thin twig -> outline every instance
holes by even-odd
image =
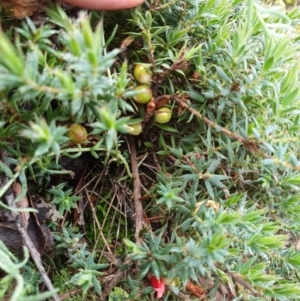
[[[104,233],[103,235],[102,227],[99,222],[96,212],[95,208],[92,202],[89,194],[87,190],[87,189],[85,190],[86,196],[86,197],[90,205],[92,212],[93,219],[96,224],[99,231],[99,235],[98,236],[95,244],[93,249],[93,253],[95,252],[96,248],[97,245],[100,238],[101,237],[103,241],[105,246],[113,259],[114,257],[114,256],[109,244],[106,239]],[[106,221],[102,221],[103,226],[105,222]],[[110,209],[109,207],[109,209],[108,212]]]
[[[118,281],[119,281],[123,273],[119,270],[117,270],[114,274],[112,278],[108,283],[102,294],[102,300],[103,300],[108,297]]]
[[[178,297],[185,301],[191,301],[190,297],[187,295],[181,292],[179,292],[178,295]]]
[[[40,254],[36,249],[27,232],[28,231],[23,228],[20,221],[19,214],[16,219],[16,223],[18,230],[22,237],[22,239],[24,243],[28,249],[33,260],[43,279],[48,290],[52,292],[53,296],[52,297],[54,301],[60,301],[60,299],[56,292],[55,288],[54,288],[52,283],[47,274],[42,263]]]
[[[68,292],[61,295],[60,294],[60,298],[62,301],[68,299],[69,299],[73,296],[78,295],[80,293],[82,293],[82,288],[80,287],[75,289],[74,289]]]
[[[231,277],[234,282],[237,283],[241,284],[244,288],[248,290],[252,293],[254,297],[259,297],[262,295],[254,289],[247,281],[243,279],[242,275],[238,275],[230,272],[230,271],[227,270],[226,273],[227,274]]]
[[[138,168],[137,155],[136,151],[135,140],[133,137],[129,137],[129,144],[131,156],[131,162],[133,179],[134,187],[134,195],[133,193],[136,216],[136,223],[135,238],[137,243],[139,244],[141,243],[140,232],[142,230],[143,226],[143,209],[142,204],[140,200],[141,196],[141,186]]]
[[[24,227],[22,223],[22,221],[18,212],[12,211],[11,212],[13,216],[14,216],[17,228],[22,238],[24,244],[28,249],[31,256],[44,281],[47,288],[47,289],[53,293],[52,297],[54,301],[60,301],[60,299],[56,292],[55,288],[54,288],[52,283],[47,274],[42,263],[41,256],[40,254],[34,245],[27,231]],[[16,205],[14,201],[14,196],[13,192],[11,188],[9,188],[4,197],[7,204],[9,206],[14,209],[16,209]]]
[[[196,110],[192,108],[185,102],[179,97],[175,96],[174,99],[179,105],[187,110],[198,118],[202,120],[209,126],[224,134],[230,138],[236,140],[240,142],[251,151],[253,152],[257,152],[258,150],[257,142],[252,140],[247,139],[238,134],[231,131],[226,128],[223,127],[212,121],[206,117],[205,117],[200,113]]]

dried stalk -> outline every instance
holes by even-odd
[[[254,152],[258,152],[259,148],[258,147],[257,142],[247,139],[238,134],[231,131],[223,127],[212,121],[206,117],[205,117],[200,113],[196,110],[192,108],[185,102],[179,97],[175,96],[173,99],[182,107],[187,110],[198,118],[202,120],[209,126],[220,132],[221,132],[230,138],[236,140],[240,142],[248,149],[254,153]]]
[[[133,193],[136,216],[136,221],[135,238],[137,243],[139,244],[141,243],[140,232],[142,230],[143,226],[143,209],[142,204],[140,200],[141,196],[141,185],[138,168],[137,155],[136,151],[135,140],[133,137],[129,137],[129,144],[131,156],[131,162],[133,179],[134,187],[134,195]]]
[[[40,254],[34,245],[30,237],[29,236],[27,231],[23,225],[22,221],[18,212],[14,211],[11,211],[12,215],[14,216],[17,228],[22,238],[24,244],[28,249],[31,256],[45,283],[45,284],[49,291],[53,292],[53,296],[52,297],[54,301],[60,301],[60,299],[56,292],[55,288],[54,288],[52,283],[47,274],[42,263],[41,256]],[[14,209],[17,209],[14,200],[15,198],[13,192],[11,188],[10,187],[6,193],[5,193],[4,197],[6,202],[8,206]],[[7,178],[5,176],[6,180],[7,182]]]

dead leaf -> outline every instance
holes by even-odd
[[[41,9],[45,1],[43,0],[0,0],[0,5],[3,6],[9,10],[14,18],[22,18],[33,15],[35,13]]]
[[[46,226],[45,222],[56,209],[35,195],[30,198],[31,207],[37,209],[39,213],[20,212],[20,217],[22,226],[27,232],[36,249],[42,255],[46,250],[50,249],[53,244],[53,236],[51,232]],[[12,252],[21,254],[23,251],[23,247],[24,243],[22,237],[17,228],[15,217],[12,212],[4,208],[0,208],[0,239]],[[16,205],[17,208],[29,208],[29,202],[27,197],[23,197]],[[12,186],[12,191],[15,198],[21,194],[21,185],[15,182]]]
[[[198,277],[199,282],[203,288],[207,291],[212,289],[214,286],[214,281],[210,278],[205,278],[200,276],[199,279]]]
[[[220,206],[220,204],[212,200],[208,200],[206,204],[206,207],[208,207],[213,209],[217,212],[219,210]],[[204,202],[205,201],[203,201],[196,203],[196,204],[195,208],[196,206],[194,213],[196,214],[198,211],[200,207]]]
[[[188,281],[186,285],[186,290],[190,293],[197,297],[202,299],[207,297],[206,296],[204,289],[199,285],[194,284],[190,281]]]
[[[166,97],[163,96],[159,97],[155,100],[156,105],[155,109],[157,110],[159,109],[168,103],[169,103],[170,99],[170,97]]]
[[[154,97],[152,97],[150,101],[147,103],[147,107],[144,119],[145,123],[146,122],[153,116],[156,105],[155,104]]]
[[[26,229],[28,228],[28,223],[30,216],[29,212],[20,212],[20,216],[23,227]],[[27,198],[25,195],[20,201],[16,203],[16,207],[19,209],[24,209],[29,207],[29,203]],[[20,184],[15,182],[15,183],[12,184],[12,190],[15,196],[21,195],[22,189]]]
[[[184,94],[181,98],[181,102],[178,107],[178,109],[177,116],[178,116],[182,115],[185,110],[185,107],[182,105],[180,104],[183,103],[187,105],[187,101],[189,97],[187,94]]]
[[[21,236],[18,231],[16,226],[13,225],[8,223],[4,223],[0,222],[0,241],[2,241],[12,253],[16,253],[21,254],[23,250],[22,249],[22,240]]]
[[[135,39],[131,36],[129,36],[125,38],[122,42],[120,48],[122,51],[126,49],[134,40]]]
[[[59,219],[59,214],[54,205],[48,203],[41,197],[37,194],[30,194],[29,197],[30,205],[38,211],[35,215],[39,223],[45,223],[46,221],[51,219],[54,223],[55,222]]]

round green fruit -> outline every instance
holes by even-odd
[[[155,111],[154,114],[154,122],[156,123],[160,123],[160,124],[169,122],[172,116],[172,111],[167,107],[161,107],[161,108]]]
[[[150,86],[151,85],[152,73],[151,71],[147,65],[140,64],[136,64],[134,67],[133,72],[134,77],[138,83],[143,84]]]
[[[140,122],[138,123],[129,125],[128,127],[129,129],[129,134],[135,136],[139,135],[142,131],[142,123]]]
[[[86,142],[88,134],[86,128],[78,124],[72,124],[69,128],[69,137],[71,142],[75,144],[82,144]]]
[[[132,90],[138,92],[133,98],[137,103],[139,103],[144,104],[149,102],[152,97],[152,91],[149,86],[145,85],[141,85],[137,86]]]

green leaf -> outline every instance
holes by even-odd
[[[17,76],[23,76],[25,66],[22,55],[18,53],[12,44],[6,36],[1,30],[0,32],[0,50],[1,52],[0,63],[4,66],[13,74]]]
[[[232,82],[232,81],[223,70],[223,68],[222,70],[219,66],[215,66],[216,70],[218,74],[223,80],[229,84],[233,83]]]
[[[164,130],[168,132],[178,133],[178,130],[172,127],[165,124],[157,124],[156,122],[155,126],[157,126],[159,128]]]
[[[283,107],[286,107],[290,105],[294,102],[299,100],[299,88],[296,88],[283,98],[283,101],[281,103]]]

